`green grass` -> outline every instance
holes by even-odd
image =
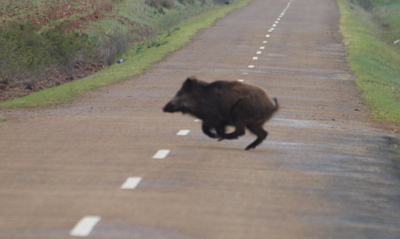
[[[8,121],[5,119],[1,119],[0,117],[0,123]]]
[[[392,150],[392,154],[389,158],[391,159],[399,165],[400,165],[400,149],[398,145],[394,145],[390,147],[391,152]],[[400,168],[399,169],[400,171]]]
[[[82,79],[56,87],[37,92],[27,96],[0,103],[0,107],[36,107],[64,103],[75,99],[83,93],[102,86],[121,81],[141,73],[146,69],[150,68],[154,63],[162,60],[166,55],[179,49],[191,40],[194,35],[200,30],[212,26],[218,20],[234,10],[245,6],[253,0],[241,0],[226,6],[222,6],[188,20],[180,26],[180,30],[175,31],[166,39],[168,43],[158,47],[146,48],[140,54],[136,54],[136,49],[131,49],[121,57],[129,60],[121,64],[115,64],[101,71]],[[167,34],[163,34],[160,38],[165,38]]]
[[[397,164],[397,169],[400,173],[400,140],[394,137],[388,136],[383,138],[387,139],[388,149],[386,152],[387,154],[387,158],[391,160]]]
[[[363,92],[362,97],[371,108],[373,119],[400,125],[400,44],[397,45],[387,39],[398,37],[399,24],[400,20],[400,10],[398,7],[391,10],[390,5],[375,8],[373,13],[367,12],[358,6],[352,5],[346,0],[337,0],[341,14],[340,29],[343,35],[348,55],[348,60],[351,70],[357,77],[357,85]],[[386,12],[392,13],[387,15],[390,22],[391,30],[384,29],[379,25],[383,22],[389,22],[383,15],[379,17],[376,13],[385,12],[383,8],[387,8]],[[382,37],[382,31],[387,31],[386,37]],[[395,18],[393,15],[394,12],[398,12]]]

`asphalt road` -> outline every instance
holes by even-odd
[[[388,137],[397,136],[383,126],[371,121],[347,65],[345,49],[338,28],[339,14],[335,0],[255,0],[246,7],[233,12],[210,28],[201,32],[185,47],[171,55],[141,76],[85,94],[80,100],[59,106],[27,110],[0,109],[0,117],[10,119],[0,125],[0,238],[70,238],[81,235],[90,238],[178,239],[240,239],[363,238],[400,239],[400,177],[388,155]],[[193,75],[206,81],[221,80],[243,80],[266,89],[270,96],[278,98],[282,109],[264,127],[269,133],[268,138],[254,150],[247,151],[243,149],[256,138],[249,133],[237,140],[217,142],[201,133],[201,123],[188,116],[162,113],[161,109],[173,96],[187,77]]]

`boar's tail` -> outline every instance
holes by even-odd
[[[274,111],[275,112],[279,110],[279,106],[277,98],[273,98],[274,102],[275,102],[275,106]]]

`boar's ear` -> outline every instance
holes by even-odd
[[[194,82],[195,81],[190,78],[187,78],[182,87],[183,90],[188,92],[192,90]]]

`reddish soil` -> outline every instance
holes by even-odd
[[[104,68],[102,64],[97,63],[93,61],[88,63],[76,62],[74,67],[72,71],[67,72],[63,71],[57,67],[53,67],[42,74],[39,77],[30,79],[14,81],[7,84],[4,84],[0,77],[0,101],[4,101],[19,97],[25,96],[30,94],[44,89],[58,86],[62,84],[70,82],[74,80],[79,79],[91,74]]]
[[[40,5],[33,5],[31,0],[27,0],[24,5],[14,4],[10,3],[10,7],[0,12],[0,17],[2,17],[4,23],[3,27],[7,27],[8,23],[15,22],[30,21],[35,24],[39,24],[41,26],[47,26],[49,29],[52,25],[52,22],[59,20],[66,21],[71,21],[72,23],[68,30],[73,30],[81,28],[88,23],[98,21],[105,17],[105,13],[113,11],[113,6],[108,0],[97,0],[79,1],[81,0],[60,1],[56,3],[53,1],[45,1]],[[83,16],[77,16],[78,14]]]
[[[45,1],[40,5],[33,5],[32,1],[28,0],[23,5],[16,3],[10,2],[9,6],[0,11],[0,18],[2,18],[2,27],[5,28],[11,23],[15,23],[29,21],[33,24],[38,25],[41,27],[51,28],[55,21],[61,21],[68,24],[66,31],[82,30],[90,23],[102,20],[106,18],[117,20],[126,25],[130,25],[132,34],[138,32],[133,28],[137,23],[125,17],[118,16],[112,3],[119,2],[116,0],[111,1],[107,0],[88,0],[84,1],[76,0],[53,2],[55,1]],[[40,90],[60,85],[86,76],[104,68],[96,58],[90,62],[76,62],[72,70],[65,72],[55,66],[47,69],[38,77],[27,77],[19,78],[15,77],[16,81],[6,82],[0,76],[0,102],[27,95]]]

